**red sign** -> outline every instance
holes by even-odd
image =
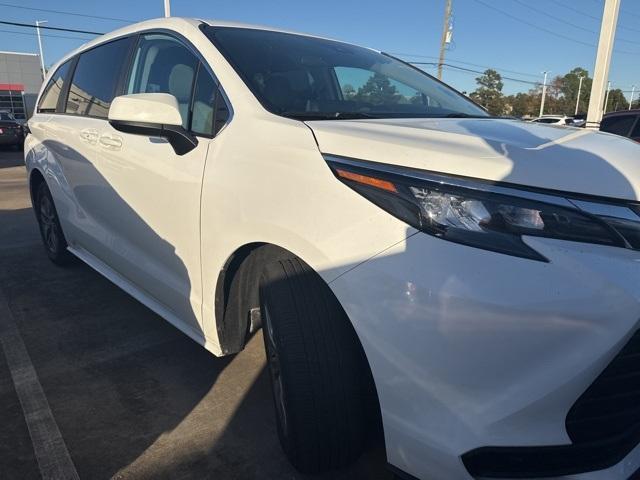
[[[8,90],[21,92],[24,91],[24,85],[22,84],[6,84],[0,83],[0,90]]]

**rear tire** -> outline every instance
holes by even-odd
[[[275,406],[278,433],[282,447],[292,464],[302,473],[315,473],[343,467],[353,462],[366,448],[370,434],[378,432],[378,404],[372,377],[363,349],[347,316],[324,281],[305,264],[295,257],[267,264],[261,279],[260,297],[263,332]]]
[[[50,260],[56,264],[61,265],[67,265],[74,259],[67,249],[67,243],[63,233],[51,194],[45,182],[43,181],[36,187],[35,202],[34,208],[45,250]]]

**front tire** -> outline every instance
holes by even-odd
[[[344,467],[353,462],[365,450],[370,434],[378,431],[378,404],[372,377],[363,349],[348,318],[328,287],[318,275],[296,257],[268,264],[261,279],[260,297],[263,333],[275,406],[278,433],[282,447],[292,464],[302,473],[315,473]]]
[[[34,206],[44,247],[48,257],[53,262],[59,265],[65,265],[71,263],[73,256],[67,251],[67,243],[63,233],[51,194],[45,182],[43,180],[37,187]]]

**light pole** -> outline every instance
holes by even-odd
[[[47,23],[46,19],[45,21],[36,21],[36,27],[37,35],[39,50],[41,66],[43,80],[46,75],[45,65],[43,53],[42,40],[41,42],[40,25],[46,23]]]
[[[164,0],[164,15],[165,17],[169,17],[171,16],[170,11],[170,0]]]
[[[604,111],[605,115],[607,111],[609,97],[611,89],[611,83],[612,82],[608,81],[606,94],[604,106]]]
[[[599,125],[603,115],[603,101],[605,98],[605,92],[606,84],[609,74],[610,65],[613,48],[620,5],[620,0],[606,0],[604,8],[594,73],[587,117],[586,128],[599,129]]]
[[[575,109],[575,114],[573,115],[577,115],[579,110],[579,105],[581,93],[582,86],[584,78],[584,76],[580,76],[579,79],[579,88],[577,96],[576,106]]]
[[[634,100],[635,88],[636,88],[634,84],[632,87],[632,88],[630,100],[629,105],[629,110],[633,109],[632,108],[633,100]]]
[[[446,48],[448,41],[448,37],[450,33],[450,21],[452,9],[452,0],[446,0],[444,22],[441,40],[440,51],[438,66],[438,71],[437,78],[442,81],[442,71],[445,55]]]
[[[543,115],[545,103],[547,87],[547,77],[549,72],[545,70],[544,74],[543,87],[542,92],[542,96],[540,108],[539,117],[542,117]]]

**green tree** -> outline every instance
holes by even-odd
[[[475,101],[486,108],[492,115],[503,115],[505,107],[505,100],[502,92],[503,84],[501,75],[494,69],[487,69],[482,76],[476,78],[476,82],[478,87],[470,96]]]
[[[609,112],[628,109],[629,104],[622,90],[618,89],[610,90],[607,106],[606,104],[605,112]]]
[[[592,84],[592,80],[589,75],[589,73],[585,68],[577,67],[562,77],[562,82],[561,91],[566,101],[565,112],[563,113],[571,114],[575,113],[575,108],[580,82],[580,77],[583,77],[582,88],[580,93],[579,112],[584,113],[587,111]]]
[[[357,101],[370,103],[374,105],[392,104],[396,104],[400,102],[403,96],[399,94],[395,86],[391,85],[389,78],[379,73],[374,73],[363,86],[359,88],[353,99]]]
[[[529,116],[533,116],[537,115],[536,106],[539,110],[539,104],[536,104],[536,98],[530,93],[525,93],[521,92],[511,96],[505,97],[505,109],[509,110],[509,114],[518,117]]]
[[[351,84],[347,84],[342,87],[342,90],[343,98],[347,100],[351,100],[356,94],[355,88]]]

